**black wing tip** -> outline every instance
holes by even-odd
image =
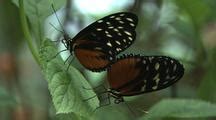
[[[178,80],[175,81],[177,81],[181,79],[183,77],[185,70],[184,65],[178,60],[174,58],[167,56],[162,56],[160,57],[165,57],[169,59],[170,61],[173,60],[178,67],[178,77],[179,75]]]
[[[181,65],[183,72],[184,70],[184,66],[181,62],[180,64],[180,61],[174,58],[167,56],[161,56],[155,55],[151,56],[147,56],[139,54],[134,54],[130,53],[132,54],[124,54],[119,57],[115,60],[118,60],[116,61],[128,58],[145,58],[152,57],[157,59],[166,58],[166,59],[175,61],[175,63],[177,63],[180,67]]]
[[[134,54],[130,53],[132,54],[123,54],[119,57],[116,59],[116,61],[121,60],[127,58],[137,58],[144,57],[146,56],[142,56],[139,54]]]
[[[128,12],[124,11],[122,12],[118,12],[111,14],[107,16],[104,17],[106,17],[116,15],[123,14],[127,14],[125,15],[133,17],[133,20],[134,18],[136,25],[138,21],[138,17],[135,13],[131,12]]]

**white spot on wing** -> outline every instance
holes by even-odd
[[[132,34],[130,32],[126,31],[124,31],[124,33],[130,36],[132,36]],[[131,39],[132,39],[132,38],[131,37]]]
[[[129,18],[126,18],[127,20],[133,22],[133,19]]]
[[[171,60],[171,63],[173,63],[173,60]]]
[[[119,17],[114,18],[119,21],[120,20],[122,19]]]
[[[120,20],[119,23],[124,24],[124,22]]]
[[[112,58],[110,55],[109,60],[113,60],[113,56]]]
[[[134,27],[135,25],[136,24],[130,23],[130,26]]]
[[[103,22],[103,20],[99,20],[96,22],[101,23]]]
[[[98,31],[102,31],[102,29],[100,28],[95,29]]]
[[[112,24],[110,22],[106,22],[107,26],[108,25]]]
[[[120,36],[122,36],[122,34],[120,33],[117,34]]]
[[[156,74],[154,78],[152,79],[155,80],[159,79],[159,74]]]
[[[165,81],[164,83],[163,81],[163,85],[167,84],[169,81]]]
[[[115,28],[116,29],[112,29],[117,32],[119,31],[119,30]]]
[[[149,57],[150,63],[154,57]]]
[[[115,16],[110,16],[110,18],[115,18]]]
[[[112,47],[112,44],[109,42],[107,42],[107,45],[111,47]]]
[[[112,37],[113,36],[109,34],[105,35],[108,37]]]
[[[151,88],[155,90],[159,87],[158,86],[160,79],[158,78],[155,80],[156,84],[156,85]]]
[[[158,70],[160,66],[161,65],[157,62],[155,65],[155,70]]]
[[[128,37],[128,38],[131,42],[133,40],[132,37]]]
[[[102,50],[102,48],[100,47],[95,47],[95,50]]]
[[[122,44],[118,41],[114,41],[119,45],[120,45]]]
[[[107,34],[109,34],[109,32],[107,31],[104,32]]]
[[[109,29],[113,29],[115,27],[111,26],[109,27],[107,28]]]
[[[145,91],[146,87],[146,84],[144,84],[141,89],[141,91]]]
[[[123,29],[123,27],[122,26],[118,26],[119,29]]]
[[[120,16],[124,16],[126,14],[120,14]]]
[[[123,49],[119,48],[116,48],[116,51],[121,51]]]
[[[155,90],[157,89],[157,85],[155,86],[153,86],[152,89]]]
[[[177,78],[175,77],[177,76],[172,76],[171,78],[172,80]]]

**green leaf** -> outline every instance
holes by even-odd
[[[22,0],[24,1],[24,5],[25,13],[27,16],[29,20],[32,29],[36,38],[38,45],[39,45],[42,40],[44,35],[44,30],[43,32],[44,26],[44,22],[47,17],[53,13],[53,11],[51,5],[52,4],[50,0]],[[54,1],[53,3],[56,8],[57,9],[65,3],[65,0],[52,0]],[[12,0],[14,4],[15,3],[18,7],[18,0]]]
[[[68,65],[64,65],[64,63],[60,56],[54,57],[57,53],[57,49],[56,49],[51,41],[47,39],[43,43],[40,50],[40,60],[42,67],[43,72],[48,83],[49,90],[51,94],[54,105],[56,109],[57,113],[74,113],[75,115],[89,118],[93,114],[93,110],[94,110],[99,106],[99,102],[97,98],[96,97],[87,101],[83,101],[86,99],[90,97],[95,95],[96,94],[92,91],[94,90],[89,90],[83,89],[83,87],[90,88],[92,88],[91,87],[87,81],[79,71],[72,66],[70,65],[68,71],[66,70]]]
[[[17,51],[21,48],[23,41],[23,36],[21,28],[20,20],[19,16],[18,9],[15,5],[11,4],[12,3],[8,0],[1,2],[0,7],[0,27],[1,25],[0,34],[0,51],[7,51],[14,52],[16,55],[17,53]]]
[[[82,117],[78,117],[72,113],[69,114],[60,114],[56,115],[56,118],[55,116],[56,120],[79,120],[86,119]]]
[[[207,5],[206,1],[202,0],[176,0],[177,5],[190,16],[194,24],[196,24],[197,27],[201,27],[206,20],[209,16],[210,14],[210,10],[208,4]]]
[[[215,70],[216,72],[216,63],[215,65],[216,57],[216,48],[212,48],[214,49],[209,50],[207,57],[208,55],[208,61],[205,62],[207,63],[205,67],[206,71],[204,72],[207,74],[205,74],[198,90],[198,94],[202,99],[214,102],[216,102],[216,93],[211,91],[215,91],[216,82],[215,78],[216,78]]]
[[[209,6],[205,0],[175,0],[177,5],[178,5],[182,13],[180,16],[180,20],[181,19],[187,20],[190,26],[191,23],[192,30],[193,31],[188,33],[193,33],[193,35],[189,36],[194,38],[188,38],[188,36],[185,35],[185,38],[188,40],[196,40],[194,41],[195,43],[193,47],[197,50],[195,57],[196,56],[197,61],[198,59],[197,63],[201,63],[204,61],[203,57],[205,54],[205,52],[202,40],[201,33],[201,28],[205,25],[209,18],[211,14],[211,12]],[[183,26],[182,28],[184,29]],[[184,22],[186,22],[185,20]],[[188,29],[187,31],[189,31]]]
[[[159,118],[171,117],[182,118],[189,118],[208,117],[215,117],[216,115],[216,104],[214,104],[207,102],[199,100],[178,99],[165,99],[167,100],[163,100],[152,107],[146,115],[147,116],[141,117],[143,118],[139,120],[151,120]]]

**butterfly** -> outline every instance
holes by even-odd
[[[167,56],[146,56],[134,55],[130,54],[132,55],[124,55],[119,58],[118,57],[116,62],[115,62],[108,68],[107,73],[107,80],[109,84],[110,88],[105,92],[108,93],[108,96],[111,96],[116,99],[113,101],[118,104],[119,103],[124,101],[123,97],[128,96],[132,96],[139,95],[145,93],[156,91],[166,88],[172,85],[182,78],[184,73],[184,69],[183,65],[179,63],[179,61]]]
[[[138,17],[134,14],[129,12],[118,12],[120,13],[115,13],[104,17],[96,21],[85,28],[72,38],[70,38],[68,34],[64,33],[62,42],[66,47],[66,49],[70,51],[71,55],[74,54],[80,63],[86,68],[92,71],[103,71],[112,63],[116,60],[116,55],[123,51],[131,45],[134,41],[136,37],[136,34],[135,29],[137,25],[138,21]]]

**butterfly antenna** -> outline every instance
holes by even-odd
[[[51,23],[49,23],[54,29],[62,33],[64,33],[64,31],[62,31],[57,28]]]
[[[67,49],[63,49],[65,50],[62,50],[57,53],[56,54],[56,55],[51,58],[51,59],[46,62],[48,62],[55,58],[62,52],[67,51]]]
[[[51,6],[58,21],[63,31],[60,32],[66,33],[65,32],[65,31],[62,24],[61,23],[56,12],[55,7],[54,9],[54,4],[51,4]],[[56,28],[56,27],[55,26],[55,28]]]

